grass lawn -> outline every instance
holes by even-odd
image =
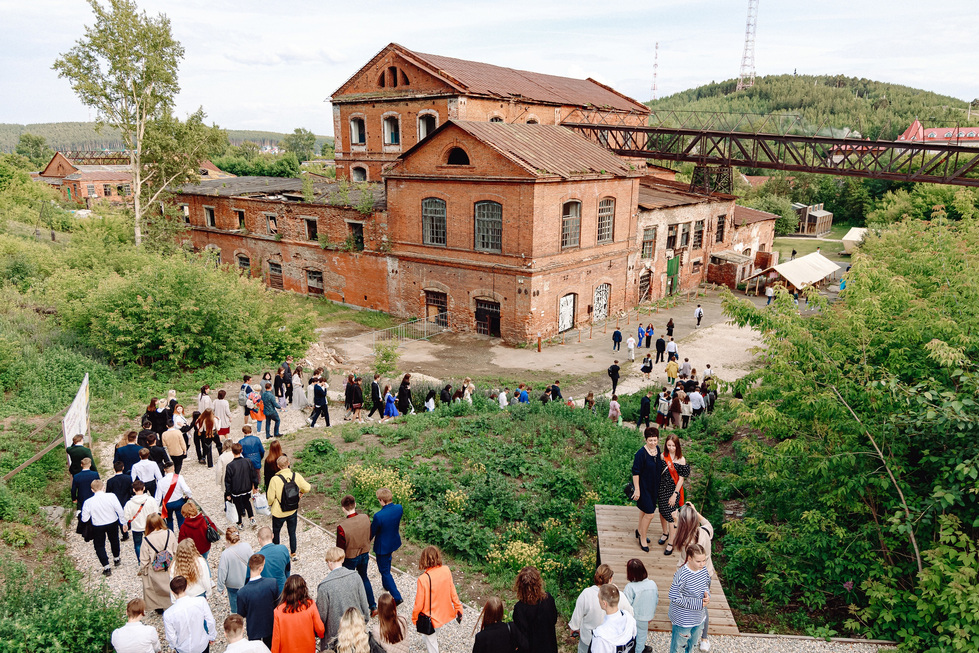
[[[778,237],[774,239],[773,250],[780,252],[779,263],[790,261],[792,249],[796,249],[796,258],[815,252],[817,248],[821,248],[821,254],[832,260],[841,261],[849,259],[843,255],[843,246],[842,241],[829,241],[806,238],[790,238]]]
[[[316,313],[319,323],[326,323],[344,321],[351,321],[376,330],[389,328],[404,321],[381,311],[367,310],[357,310],[326,299],[306,297],[304,298],[297,298],[306,308]]]

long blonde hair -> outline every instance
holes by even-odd
[[[352,607],[347,609],[340,621],[337,638],[336,653],[370,653],[369,640],[362,615],[357,608]]]
[[[176,553],[174,561],[174,577],[179,576],[183,576],[187,581],[188,585],[192,585],[198,582],[200,578],[198,563],[200,555],[192,538],[188,538],[179,542],[176,549]]]

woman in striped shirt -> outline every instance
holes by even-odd
[[[670,653],[692,653],[697,645],[706,616],[706,608],[709,603],[711,578],[709,569],[706,567],[707,553],[700,544],[693,543],[686,546],[686,562],[675,574],[669,593],[669,615],[672,625],[672,636]]]

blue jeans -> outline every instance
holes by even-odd
[[[700,639],[703,623],[695,627],[682,627],[675,625],[672,626],[672,635],[670,653],[691,653],[695,650]]]
[[[228,595],[230,611],[233,614],[237,613],[237,597],[238,589],[228,587],[226,588]]]
[[[174,515],[176,515],[177,525],[177,530],[183,525],[184,518],[181,512],[183,505],[187,502],[185,498],[182,498],[175,501],[172,501],[166,504],[168,514],[166,521],[169,530],[174,530],[173,525]]]
[[[296,511],[291,516],[281,518],[272,516],[273,544],[280,544],[280,531],[284,523],[287,527],[290,543],[290,551],[293,555],[296,554],[297,546],[296,531],[298,518]]]
[[[381,577],[383,589],[391,594],[396,602],[400,602],[402,598],[391,573],[392,557],[392,553],[384,554],[374,554],[379,572]]]
[[[364,586],[368,601],[369,606],[373,611],[376,607],[376,603],[373,592],[372,587],[367,575],[369,559],[369,552],[366,552],[354,558],[345,559],[343,562],[343,567],[348,569],[357,571],[361,578]]]
[[[279,437],[280,433],[280,418],[277,413],[276,415],[266,415],[266,440],[275,437]],[[272,434],[272,422],[275,421],[275,429],[274,436]]]
[[[142,531],[136,531],[131,531],[134,548],[137,561],[139,561],[139,559],[144,532]]]
[[[264,421],[262,421],[256,420],[256,426],[257,434],[261,434]]]
[[[643,649],[645,648],[648,635],[649,621],[642,621],[636,620],[637,627],[637,631],[635,643],[635,653],[642,653]]]

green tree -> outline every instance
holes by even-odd
[[[798,226],[798,216],[792,206],[792,201],[787,197],[779,195],[764,195],[757,197],[738,202],[746,206],[780,216],[775,225],[775,234],[780,235],[795,233]]]
[[[56,60],[53,66],[60,76],[66,78],[82,103],[98,111],[98,125],[118,128],[130,159],[134,205],[134,235],[137,246],[142,243],[145,222],[168,185],[193,180],[198,166],[208,148],[215,145],[214,135],[200,128],[204,114],[198,111],[183,125],[172,116],[174,98],[179,91],[178,68],[185,50],[173,36],[169,19],[162,13],[153,18],[140,11],[133,0],[111,0],[104,6],[97,0],[87,0],[95,15],[95,24],[85,27],[85,34],[71,49]],[[180,135],[178,140],[167,140],[172,135]]]
[[[21,134],[15,151],[16,153],[29,159],[37,168],[41,168],[49,162],[54,152],[47,144],[46,137],[33,135],[25,132]]]
[[[310,131],[303,128],[296,128],[292,134],[287,136],[283,139],[282,143],[287,151],[295,153],[300,162],[308,160],[312,158],[315,152],[315,148],[316,136]]]

